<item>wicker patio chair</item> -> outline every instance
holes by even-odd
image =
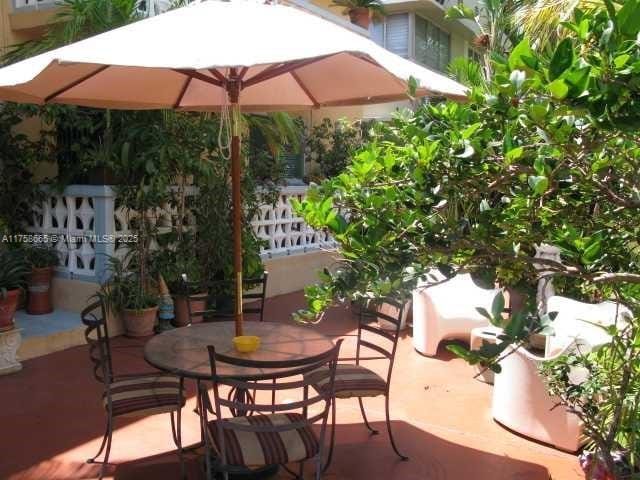
[[[98,453],[87,461],[87,463],[101,463],[100,480],[104,475],[110,452],[114,421],[118,417],[134,417],[165,413],[170,414],[173,439],[178,449],[182,475],[184,477],[180,427],[181,423],[181,409],[185,402],[183,394],[183,381],[176,376],[160,373],[117,375],[113,373],[111,350],[107,324],[105,307],[102,301],[98,300],[85,308],[81,314],[82,323],[86,326],[85,337],[89,347],[89,354],[93,367],[94,378],[103,384],[102,402],[107,414],[106,428]],[[105,450],[104,458],[101,462],[95,460]]]
[[[333,392],[333,381],[341,340],[329,351],[317,356],[299,360],[277,361],[258,361],[236,358],[217,353],[212,345],[208,347],[212,371],[213,397],[213,409],[216,419],[209,422],[206,408],[201,416],[203,429],[209,433],[205,436],[207,479],[212,480],[211,452],[215,452],[217,462],[214,469],[227,480],[230,473],[238,472],[238,468],[280,465],[297,478],[301,478],[305,462],[312,459],[316,464],[316,480],[321,478],[324,440],[329,409]],[[219,375],[217,371],[218,362],[237,367],[262,369],[263,373],[249,381]],[[309,381],[305,374],[320,368],[329,371],[327,387],[316,395],[309,397]],[[300,401],[278,403],[276,393],[290,392],[302,389],[303,397]],[[259,403],[260,399],[248,391],[271,393],[271,402]],[[226,407],[237,416],[223,419],[222,407]],[[297,475],[286,466],[291,463],[299,463],[299,471]],[[231,388],[231,394],[225,398],[219,391],[222,386]],[[312,425],[321,421],[319,434],[314,433]],[[203,385],[202,394],[207,395]]]
[[[330,447],[327,460],[323,470],[328,469],[332,458],[335,436],[336,410],[336,399],[358,398],[361,413],[366,426],[372,435],[379,432],[372,428],[368,421],[363,404],[363,398],[383,395],[385,399],[386,424],[392,448],[403,461],[409,459],[398,450],[393,436],[390,419],[389,404],[390,385],[402,318],[404,305],[390,299],[385,299],[369,306],[360,308],[356,355],[355,359],[342,359],[338,361],[355,360],[355,364],[338,363],[335,375],[335,394],[332,405]],[[307,374],[306,378],[317,392],[326,392],[329,385],[330,372],[325,368]],[[384,359],[389,360],[385,379],[373,371],[361,365],[361,361]],[[362,357],[362,348],[368,349],[374,356]],[[384,342],[382,347],[379,342]]]

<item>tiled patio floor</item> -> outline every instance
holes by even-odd
[[[582,477],[575,457],[521,438],[496,424],[490,417],[491,387],[472,379],[471,368],[442,349],[436,358],[425,358],[413,350],[409,333],[401,341],[392,384],[392,416],[397,442],[410,458],[409,462],[399,462],[390,447],[384,426],[383,402],[379,397],[365,402],[375,426],[383,433],[370,437],[362,424],[357,401],[339,400],[338,407],[337,445],[333,464],[323,478],[351,480],[548,480],[576,480]],[[100,403],[101,386],[93,379],[85,346],[68,350],[24,362],[23,372],[0,378],[0,479],[63,480],[96,478],[98,467],[83,462],[98,449],[104,426],[104,413]],[[178,465],[171,438],[168,414],[140,419],[117,419],[111,456],[112,464],[108,477],[120,480],[160,480],[178,478]],[[151,369],[142,358],[143,341],[119,338],[114,342],[115,369],[119,374]],[[346,335],[344,354],[352,347],[355,321],[347,311],[336,308],[318,328],[329,335]],[[303,305],[302,295],[298,293],[274,298],[268,302],[266,318],[286,322],[290,313]],[[192,413],[194,402],[192,385],[183,425],[185,445],[198,439],[197,417]],[[189,479],[201,478],[198,458],[189,457]]]

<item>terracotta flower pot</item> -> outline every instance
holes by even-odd
[[[0,294],[0,331],[7,331],[14,328],[14,315],[17,309],[20,290],[18,289],[6,291],[6,296],[2,297]]]
[[[143,337],[152,335],[154,332],[154,324],[155,326],[158,310],[158,306],[137,310],[124,309],[122,314],[125,330],[125,334],[130,337]]]
[[[51,299],[51,282],[53,271],[53,267],[45,267],[43,268],[33,268],[27,279],[28,289],[27,313],[34,315],[38,315],[50,313],[54,310]]]
[[[173,322],[175,326],[180,327],[189,325],[191,323],[200,323],[204,320],[202,315],[194,316],[192,320],[189,317],[189,313],[187,297],[183,295],[173,295],[175,317]],[[201,311],[206,309],[206,300],[192,300],[192,309],[195,311]]]
[[[360,7],[349,10],[350,22],[364,29],[368,30],[371,20],[371,16],[368,8]]]

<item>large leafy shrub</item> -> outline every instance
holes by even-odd
[[[640,24],[633,27],[627,3],[612,21],[607,10],[575,11],[575,21],[565,26],[573,33],[559,44],[551,58],[534,53],[526,39],[514,47],[510,57],[494,62],[495,76],[489,91],[473,91],[468,104],[445,103],[425,106],[413,115],[401,116],[379,130],[377,138],[357,154],[345,171],[312,190],[299,209],[313,226],[329,229],[339,242],[346,261],[343,268],[323,285],[330,297],[410,291],[421,276],[434,265],[456,265],[471,269],[493,270],[503,285],[516,285],[522,280],[532,283],[539,277],[533,258],[536,244],[548,243],[560,246],[564,264],[544,263],[553,274],[576,280],[585,289],[594,288],[601,298],[631,282],[640,283],[639,267],[640,149],[635,133],[640,119],[640,48],[635,38]]]
[[[345,119],[341,119],[334,121],[325,117],[319,124],[311,126],[307,133],[305,141],[305,155],[308,166],[310,180],[322,179],[337,175],[342,172],[353,156],[364,144],[367,139],[367,127],[369,122],[356,121],[352,122]]]
[[[536,52],[527,38],[514,45],[508,57],[493,55],[493,77],[484,90],[471,91],[468,104],[445,103],[427,106],[381,127],[376,138],[355,156],[344,172],[318,186],[298,208],[312,226],[328,229],[338,241],[344,260],[340,268],[322,273],[322,283],[308,288],[309,309],[299,318],[313,319],[336,300],[390,295],[407,296],[434,266],[448,275],[453,268],[463,268],[520,290],[531,288],[539,278],[539,266],[563,289],[594,300],[612,298],[625,304],[640,318],[640,144],[637,131],[640,124],[640,4],[635,0],[617,4],[605,0],[602,7],[587,11],[576,9],[571,20],[563,24],[563,39],[543,53]],[[638,411],[638,372],[631,359],[640,355],[640,346],[633,335],[614,331],[614,345],[625,345],[617,359],[630,381],[617,384],[615,392],[597,397],[597,409],[613,411]],[[638,463],[638,442],[621,437],[633,415],[598,416],[602,423],[588,432],[614,475],[612,449],[627,448],[634,464]],[[544,242],[561,248],[563,262],[534,259],[535,247]],[[501,355],[500,349],[467,354],[467,360],[489,364]],[[524,321],[520,327],[504,334],[504,344],[521,341],[522,331],[531,328]]]
[[[32,169],[38,157],[38,146],[24,134],[19,132],[18,128],[22,121],[33,115],[35,109],[8,103],[0,105],[0,235],[12,235],[24,233],[26,224],[32,215],[32,208],[41,195],[32,182]]]
[[[132,221],[138,240],[134,245],[132,259],[141,279],[148,273],[161,273],[173,289],[179,286],[183,272],[192,281],[230,279],[232,272],[232,240],[230,166],[229,160],[220,154],[218,142],[219,117],[215,116],[170,112],[113,112],[113,126],[121,132],[113,144],[118,154],[112,163],[114,170],[124,181],[117,188],[118,204],[133,212]],[[249,276],[259,275],[264,268],[259,253],[262,244],[249,224],[260,204],[277,200],[277,185],[281,171],[273,158],[255,162],[250,158],[243,167],[242,184],[244,211],[243,245],[245,273]],[[166,205],[174,207],[176,214],[171,218],[156,218],[160,208]],[[195,219],[196,229],[187,228],[189,215]],[[161,249],[152,252],[152,244],[157,243]],[[158,226],[173,227],[161,231]]]

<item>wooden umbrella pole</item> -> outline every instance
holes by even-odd
[[[231,149],[231,172],[233,215],[233,260],[235,280],[235,333],[237,337],[243,335],[243,285],[242,274],[243,270],[242,263],[242,213],[241,180],[240,137],[239,101],[240,89],[240,83],[237,79],[235,69],[231,69],[230,80],[227,84],[227,89],[232,110],[231,115],[232,132]]]

